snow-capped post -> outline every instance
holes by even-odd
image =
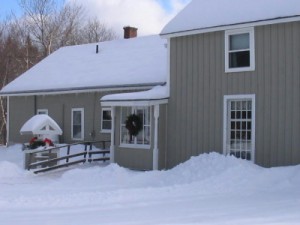
[[[111,133],[111,139],[110,154],[110,163],[114,163],[115,162],[114,155],[115,145],[114,147],[115,143],[114,137],[115,131],[115,107],[112,107],[111,110],[112,125],[111,130],[112,128]]]
[[[158,170],[159,151],[158,146],[158,128],[159,112],[159,106],[158,104],[154,106],[154,117],[155,121],[154,126],[154,140],[153,157],[153,170]]]

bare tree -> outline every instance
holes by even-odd
[[[81,35],[82,43],[92,43],[106,41],[114,39],[118,38],[117,37],[116,33],[111,29],[106,27],[106,25],[102,23],[96,18],[92,19],[91,21],[91,19],[85,24],[82,30]]]
[[[117,37],[114,31],[108,28],[96,18],[92,19],[86,19],[83,7],[72,3],[68,3],[58,9],[54,0],[19,0],[19,4],[23,11],[23,15],[20,19],[13,15],[5,21],[0,21],[0,86],[3,87],[11,81],[34,65],[42,59],[54,51],[63,46],[70,45],[74,45],[111,40]],[[0,97],[0,138],[0,142],[4,143],[6,134],[6,98]]]

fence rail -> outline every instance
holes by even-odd
[[[105,162],[110,160],[108,147],[107,143],[110,143],[110,141],[95,141],[91,142],[79,142],[65,145],[61,146],[35,150],[25,150],[26,159],[25,160],[25,168],[29,170],[34,170],[33,173],[40,173],[66,167],[73,165],[87,162],[91,163],[92,162],[96,162],[100,161]],[[72,154],[72,147],[76,146],[83,145],[84,147],[81,152],[79,152]],[[57,157],[57,152],[61,153],[61,150],[67,148],[67,152],[65,156]],[[101,144],[102,148],[100,149],[93,150],[93,146],[96,144]],[[73,161],[69,160],[74,158],[80,158]]]

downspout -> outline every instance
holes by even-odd
[[[38,114],[37,113],[37,97],[35,94],[34,99],[34,115]]]
[[[9,135],[10,129],[9,131],[10,116],[9,117],[10,113],[10,107],[9,100],[9,96],[7,96],[7,117],[6,121],[7,119],[6,124],[6,145],[8,148],[9,142]]]
[[[112,106],[111,111],[112,123],[111,138],[110,155],[110,163],[114,163],[115,161],[115,112],[116,108]]]

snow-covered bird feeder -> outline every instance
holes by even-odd
[[[21,135],[31,135],[35,136],[40,140],[50,139],[50,140],[54,142],[58,142],[58,135],[62,135],[62,131],[58,124],[49,116],[44,114],[40,115],[36,115],[29,119],[22,127],[20,131]]]

